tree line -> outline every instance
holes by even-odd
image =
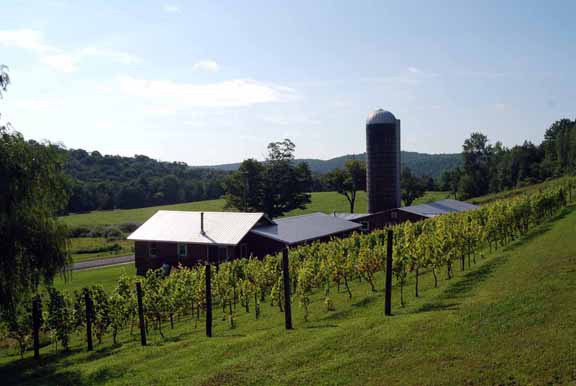
[[[457,197],[464,199],[480,196],[490,193],[494,193],[536,183],[564,175],[576,173],[576,122],[569,119],[562,119],[553,123],[545,132],[543,141],[538,145],[528,141],[510,148],[506,147],[499,141],[492,145],[487,136],[479,132],[472,133],[470,137],[464,142],[462,151],[463,161],[463,167],[446,172],[442,175],[440,184],[443,190],[450,191]]]
[[[69,178],[68,189],[69,199],[65,212],[83,212],[95,210],[126,209],[220,198],[224,193],[224,181],[228,173],[204,168],[193,168],[182,162],[161,162],[142,155],[130,157],[103,155],[96,151],[90,153],[81,149],[70,150],[58,148],[64,159],[64,171]]]

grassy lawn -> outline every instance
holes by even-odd
[[[263,306],[261,319],[257,321],[239,307],[237,311],[237,327],[230,330],[219,308],[215,309],[214,338],[205,338],[201,324],[195,329],[193,320],[178,321],[175,330],[166,329],[166,339],[162,339],[152,330],[149,347],[140,347],[135,334],[123,333],[117,346],[112,345],[109,335],[93,354],[85,351],[76,336],[71,355],[53,354],[53,347],[44,347],[42,365],[35,364],[29,353],[23,362],[4,352],[0,357],[1,384],[36,385],[133,385],[137,384],[222,385],[494,385],[544,384],[569,385],[576,382],[576,220],[576,209],[565,210],[554,222],[544,224],[511,246],[482,260],[470,270],[458,273],[453,280],[442,280],[438,289],[434,289],[430,275],[423,276],[421,298],[414,298],[412,284],[406,288],[407,307],[400,308],[398,290],[395,286],[393,318],[383,317],[383,292],[372,293],[364,283],[354,282],[352,288],[354,295],[350,302],[344,294],[331,290],[337,311],[325,312],[320,292],[312,298],[310,322],[304,322],[301,308],[294,304],[294,331],[283,330],[283,314],[267,305]],[[84,277],[81,281],[101,280],[99,273],[105,270],[95,270],[97,277]],[[376,283],[382,289],[381,275]],[[75,275],[94,274],[88,271]]]
[[[133,242],[126,240],[107,240],[106,238],[92,237],[83,237],[79,238],[70,238],[70,251],[74,262],[96,259],[100,259],[113,257],[130,255],[134,253],[133,248]],[[118,246],[112,250],[106,250],[116,246]],[[102,248],[105,251],[97,251]]]
[[[159,210],[220,211],[224,210],[225,202],[223,199],[178,204],[134,209],[117,210],[109,211],[98,211],[82,214],[72,214],[60,218],[67,224],[71,226],[88,225],[105,225],[127,223],[131,222],[142,223]],[[349,205],[345,197],[335,192],[313,192],[311,202],[305,210],[293,210],[287,215],[297,215],[316,212],[330,213],[334,210],[338,212],[349,212]],[[433,201],[447,198],[449,194],[446,192],[427,192],[424,196],[417,200],[414,204]],[[365,192],[358,192],[357,200],[355,212],[367,212],[367,201]]]
[[[72,292],[77,289],[98,284],[102,286],[107,292],[111,291],[116,285],[118,278],[124,273],[131,275],[135,275],[136,271],[134,263],[130,263],[128,264],[117,265],[106,267],[89,269],[70,272],[67,278],[59,277],[55,280],[54,285],[58,289]]]

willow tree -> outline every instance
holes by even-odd
[[[55,216],[67,203],[66,180],[62,170],[62,160],[57,148],[52,145],[25,141],[22,135],[4,126],[0,126],[0,284],[0,315],[14,315],[18,303],[36,290],[40,282],[51,283],[56,274],[65,272],[70,259],[67,251],[66,230],[64,225],[58,222]],[[8,78],[2,74],[1,88],[4,92]],[[4,66],[0,71],[6,71]]]

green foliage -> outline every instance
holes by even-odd
[[[40,282],[50,283],[57,273],[63,273],[70,260],[66,248],[66,227],[53,216],[65,206],[67,197],[65,177],[62,171],[62,159],[56,146],[25,142],[21,135],[0,126],[0,203],[0,251],[0,283],[0,312],[6,310],[11,311],[15,309],[20,297],[35,290]]]
[[[226,207],[244,211],[258,211],[263,212],[272,217],[280,216],[294,209],[303,209],[310,200],[309,192],[311,187],[312,179],[308,166],[304,163],[296,165],[292,162],[294,158],[293,154],[295,146],[288,138],[283,141],[270,143],[268,147],[269,153],[266,162],[262,163],[252,159],[245,160],[240,166],[239,170],[231,174],[226,181]]]
[[[46,322],[46,326],[53,338],[53,340],[57,351],[57,343],[60,342],[64,350],[69,352],[70,336],[74,329],[72,312],[68,301],[62,293],[53,287],[48,287],[48,314]]]
[[[413,175],[409,168],[403,168],[401,175],[401,197],[403,202],[405,206],[411,206],[415,200],[421,197],[425,194],[426,188],[426,181]]]
[[[340,194],[344,195],[348,201],[350,206],[350,213],[354,213],[357,191],[366,190],[366,166],[364,161],[349,160],[345,162],[344,169],[336,169],[327,174],[326,178],[327,178],[329,188],[336,191]]]

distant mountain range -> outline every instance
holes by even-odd
[[[401,158],[402,165],[410,168],[413,173],[419,176],[427,175],[435,178],[440,176],[444,171],[454,169],[462,164],[462,157],[460,153],[450,154],[428,154],[424,153],[401,151]],[[326,173],[338,168],[342,168],[347,160],[352,159],[365,160],[367,153],[351,154],[326,160],[314,159],[297,159],[296,162],[307,162],[312,172],[319,173]],[[240,163],[232,163],[209,166],[202,166],[202,168],[209,168],[224,171],[233,171],[238,169]]]

